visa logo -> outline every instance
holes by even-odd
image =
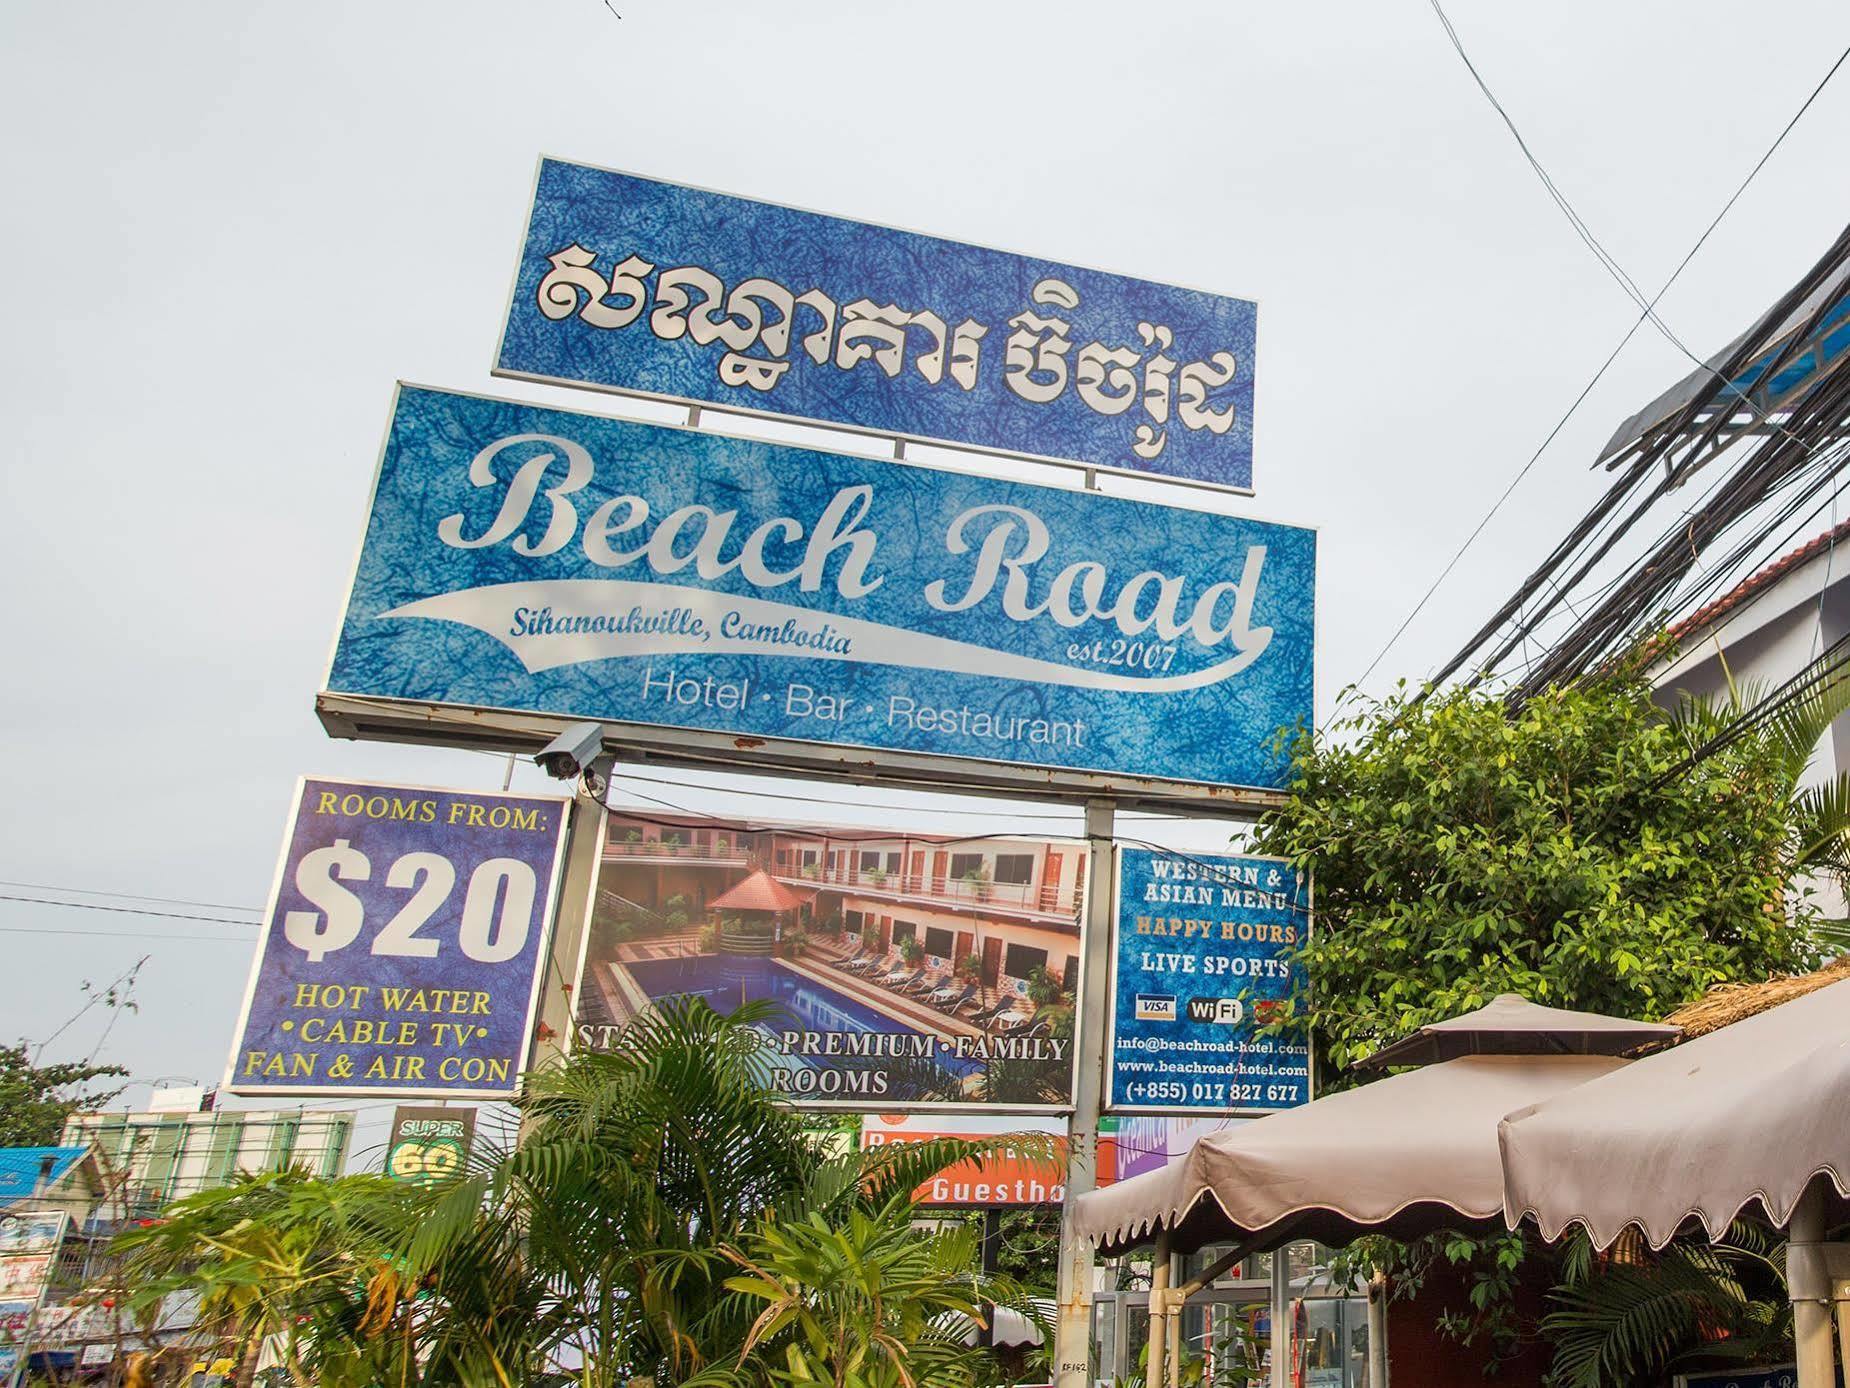
[[[1171,995],[1148,995],[1138,994],[1135,1000],[1135,1018],[1141,1021],[1174,1021],[1177,1017],[1177,998]]]
[[[1186,1008],[1188,1020],[1192,1022],[1228,1025],[1239,1025],[1244,1019],[1244,1006],[1239,998],[1194,997],[1188,1000]]]

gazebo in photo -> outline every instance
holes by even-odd
[[[763,869],[757,869],[734,886],[708,902],[708,907],[717,927],[717,944],[722,953],[767,956],[773,952],[778,938],[780,918],[793,915],[814,895],[800,893],[780,883]],[[739,917],[736,925],[728,925],[727,915]]]

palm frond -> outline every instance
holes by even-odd
[[[1837,655],[1821,672],[1821,678],[1803,697],[1783,705],[1762,723],[1758,736],[1763,743],[1778,749],[1787,765],[1799,773],[1808,765],[1818,744],[1841,714],[1850,709],[1850,653]]]
[[[1580,1273],[1578,1280],[1565,1279],[1551,1296],[1556,1308],[1543,1318],[1541,1329],[1554,1345],[1552,1380],[1563,1388],[1603,1388],[1607,1384],[1652,1382],[1677,1364],[1750,1345],[1753,1358],[1774,1349],[1790,1328],[1783,1287],[1784,1244],[1765,1231],[1742,1221],[1717,1245],[1679,1242],[1637,1264],[1613,1262],[1600,1266],[1570,1246],[1567,1265]]]
[[[1850,870],[1850,772],[1844,772],[1819,785],[1801,788],[1792,798],[1790,815],[1794,840],[1794,865],[1801,869],[1822,869],[1842,874]]]

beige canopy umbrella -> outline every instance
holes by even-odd
[[[1171,1340],[1183,1304],[1239,1258],[1303,1238],[1340,1246],[1372,1232],[1410,1238],[1442,1228],[1485,1228],[1501,1223],[1503,1197],[1495,1128],[1502,1114],[1602,1076],[1631,1062],[1604,1056],[1470,1056],[1399,1074],[1203,1137],[1180,1159],[1163,1168],[1078,1198],[1078,1230],[1110,1252],[1124,1251],[1154,1234],[1156,1243],[1151,1296],[1149,1384],[1174,1383],[1177,1363]],[[1370,1383],[1385,1382],[1385,1290],[1378,1280],[1369,1286]],[[1228,1241],[1236,1247],[1179,1288],[1171,1288],[1170,1254]]]
[[[1370,1068],[1429,1064],[1466,1055],[1572,1054],[1623,1055],[1675,1040],[1682,1032],[1677,1025],[1643,1022],[1540,1005],[1513,994],[1500,994],[1483,1008],[1430,1025],[1372,1054],[1361,1064]]]
[[[1302,1238],[1339,1246],[1371,1233],[1411,1238],[1441,1228],[1489,1228],[1501,1223],[1502,1183],[1495,1131],[1504,1114],[1610,1073],[1629,1062],[1611,1055],[1537,1053],[1545,1036],[1552,1052],[1590,1049],[1585,1037],[1637,1032],[1638,1024],[1591,1014],[1536,1008],[1512,998],[1461,1018],[1447,1041],[1490,1053],[1502,1045],[1522,1054],[1471,1054],[1400,1074],[1201,1138],[1182,1159],[1163,1169],[1078,1198],[1078,1230],[1110,1252],[1121,1252],[1153,1236],[1157,1245],[1152,1287],[1149,1383],[1162,1384],[1170,1315],[1235,1260]],[[1236,1248],[1177,1290],[1169,1286],[1169,1253],[1191,1251],[1208,1243],[1231,1242]],[[1384,1342],[1382,1287],[1371,1283],[1369,1301],[1371,1355],[1380,1353]],[[1371,1382],[1383,1382],[1385,1364],[1371,1368]]]
[[[1716,1238],[1738,1213],[1754,1213],[1791,1230],[1788,1281],[1794,1300],[1801,1386],[1834,1384],[1828,1311],[1839,1281],[1850,1295],[1850,1249],[1821,1244],[1825,1225],[1850,1216],[1850,979],[1832,983],[1575,1089],[1512,1111],[1499,1128],[1510,1226],[1530,1217],[1550,1239],[1579,1223],[1599,1248],[1608,1246],[1630,1225],[1659,1248],[1680,1230],[1699,1228]]]
[[[1109,1253],[1125,1251],[1158,1232],[1167,1234],[1173,1250],[1186,1253],[1209,1243],[1234,1242],[1250,1253],[1303,1238],[1339,1246],[1371,1232],[1410,1238],[1440,1228],[1486,1226],[1502,1222],[1503,1187],[1496,1128],[1503,1115],[1608,1074],[1629,1062],[1602,1056],[1468,1056],[1400,1074],[1203,1137],[1182,1157],[1164,1168],[1079,1197],[1078,1229]]]

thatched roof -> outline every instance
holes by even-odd
[[[1850,977],[1850,956],[1846,956],[1818,971],[1803,975],[1777,977],[1758,984],[1723,984],[1711,989],[1704,996],[1669,1015],[1664,1021],[1683,1027],[1686,1041],[1755,1015]]]

